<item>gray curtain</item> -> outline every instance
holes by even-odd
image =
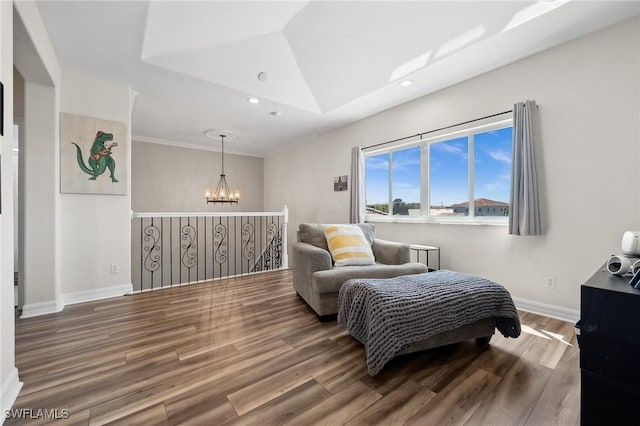
[[[509,234],[516,235],[538,235],[542,234],[538,196],[538,190],[534,152],[535,138],[534,132],[538,109],[535,101],[528,101],[515,104],[513,110],[513,146],[512,169],[512,184],[510,202],[509,227]]]
[[[360,146],[356,146],[352,148],[351,169],[351,192],[350,215],[350,223],[364,223],[365,217],[365,205],[364,158],[364,154]]]

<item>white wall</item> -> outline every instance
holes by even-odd
[[[61,269],[63,298],[65,303],[73,303],[103,296],[107,293],[122,294],[131,286],[130,247],[130,228],[131,190],[130,183],[126,195],[61,194]],[[129,87],[94,79],[76,74],[63,73],[62,84],[61,112],[69,113],[122,122],[126,124],[130,140],[130,92]],[[131,143],[127,145],[127,163],[117,166],[126,168],[131,177]],[[114,262],[120,266],[120,273],[111,274],[111,266]]]
[[[22,263],[25,269],[21,272],[24,285],[25,304],[27,312],[35,306],[41,307],[47,306],[47,309],[62,309],[60,282],[56,277],[58,270],[55,253],[58,246],[59,213],[58,166],[57,162],[59,147],[57,134],[56,103],[56,89],[51,86],[25,81],[25,117],[23,129],[25,142],[21,148],[23,158],[21,174],[24,203],[24,209],[22,216],[24,222],[23,255]]]
[[[57,115],[59,111],[60,87],[60,68],[35,2],[15,2],[13,40],[14,50],[13,63],[24,80],[23,87],[14,88],[25,92],[17,95],[22,97],[24,117],[20,149],[22,154],[20,159],[21,213],[20,234],[21,258],[20,278],[24,292],[23,315],[40,311],[54,311],[62,308],[59,256],[60,232],[60,198],[58,188],[59,163],[58,158],[59,144]]]
[[[0,138],[0,172],[2,213],[0,215],[0,409],[4,410],[11,407],[21,387],[15,365],[14,324],[13,291],[13,212],[12,193],[13,189],[12,168],[12,151],[13,95],[12,91],[13,81],[13,10],[11,2],[0,2],[0,79],[4,86],[4,102],[2,110],[4,127],[4,134]]]
[[[453,124],[505,110],[520,100],[533,99],[538,102],[542,131],[537,154],[546,235],[539,237],[509,237],[505,226],[491,226],[377,223],[379,237],[411,243],[435,244],[442,247],[442,267],[488,277],[504,284],[516,298],[566,317],[576,317],[579,307],[579,286],[614,253],[619,252],[621,235],[625,230],[640,229],[640,182],[638,170],[640,155],[640,24],[637,18],[560,46],[321,136],[315,141],[301,144],[265,159],[265,209],[270,210],[287,203],[290,209],[290,236],[300,222],[348,222],[349,194],[333,191],[331,183],[334,176],[349,174],[351,146],[365,146]],[[549,290],[544,287],[545,277],[556,277],[557,289]]]
[[[215,152],[134,141],[132,149],[132,203],[134,212],[186,212],[209,211],[263,211],[263,159],[259,158],[225,153],[225,172],[230,189],[240,191],[240,204],[206,204],[205,193],[208,188],[212,194],[218,182],[221,169],[221,153]]]

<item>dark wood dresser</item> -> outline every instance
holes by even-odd
[[[580,350],[581,384],[581,425],[640,425],[640,290],[635,290],[628,283],[631,278],[612,275],[603,267],[581,286],[581,307],[580,320],[576,325]]]

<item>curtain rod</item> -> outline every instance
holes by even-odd
[[[510,113],[514,111],[511,109],[509,110],[497,113],[474,119],[462,122],[455,124],[432,130],[392,140],[383,142],[361,148],[364,150],[400,141],[416,137],[421,137],[425,135],[448,129],[459,126],[494,117]]]

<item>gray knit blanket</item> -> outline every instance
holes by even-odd
[[[369,375],[374,376],[400,351],[412,344],[438,334],[486,318],[495,317],[498,330],[506,337],[518,337],[521,331],[519,318],[510,294],[502,285],[480,277],[444,270],[384,279],[351,279],[340,288],[338,299],[338,323],[346,327],[350,334],[365,346]]]

